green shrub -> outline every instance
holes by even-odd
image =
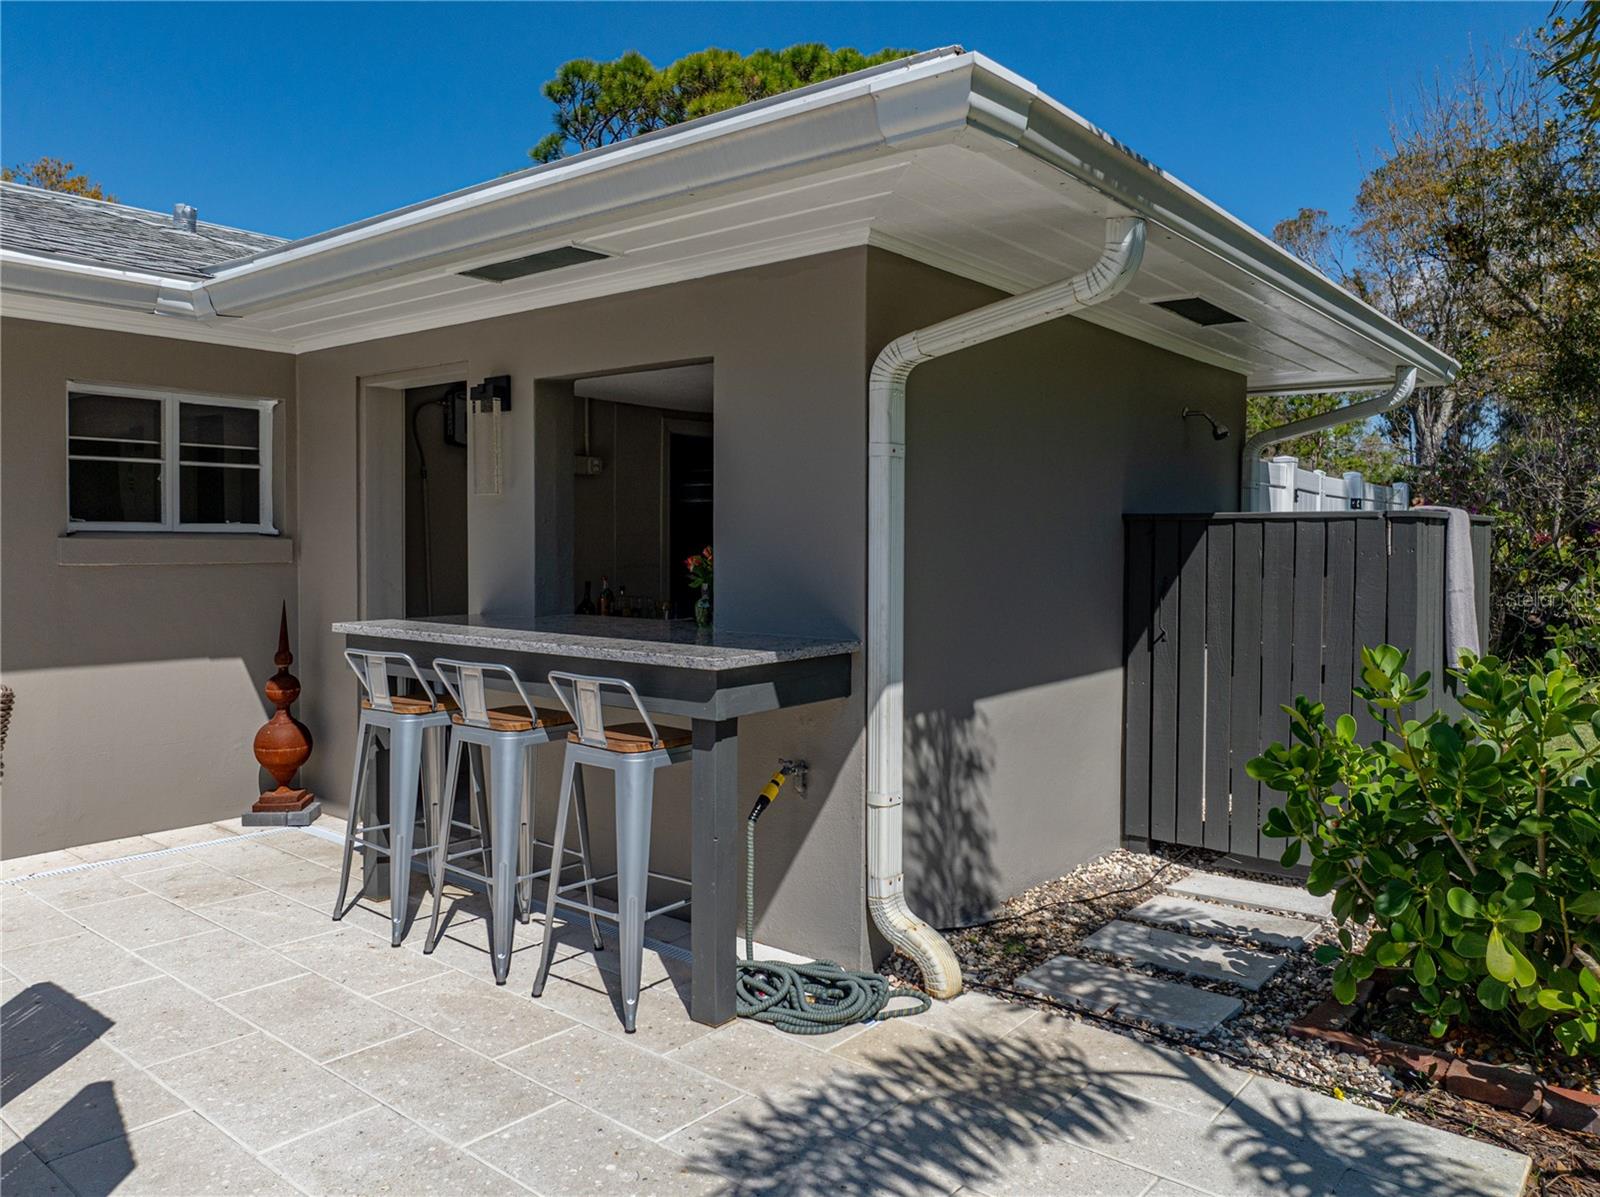
[[[1550,1033],[1568,1054],[1600,1055],[1600,684],[1556,650],[1534,666],[1514,670],[1495,658],[1464,655],[1453,675],[1463,717],[1452,719],[1437,711],[1420,721],[1405,714],[1430,691],[1427,673],[1413,680],[1403,672],[1407,655],[1388,645],[1363,651],[1362,685],[1354,692],[1385,730],[1384,740],[1359,744],[1355,717],[1343,714],[1330,728],[1323,706],[1299,697],[1290,709],[1292,745],[1275,744],[1247,765],[1249,775],[1285,795],[1284,804],[1269,811],[1263,833],[1290,841],[1282,859],[1287,867],[1309,853],[1311,893],[1332,893],[1340,945],[1323,951],[1323,961],[1336,960],[1333,991],[1341,1002],[1352,1002],[1357,983],[1381,967],[1408,970],[1416,995],[1415,1007],[1438,1037],[1455,1023],[1498,1024],[1532,1045]],[[1351,928],[1371,923],[1371,935],[1357,948]]]

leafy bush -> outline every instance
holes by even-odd
[[[1267,817],[1263,833],[1290,841],[1282,859],[1287,867],[1310,855],[1309,891],[1333,894],[1340,946],[1323,950],[1323,961],[1335,961],[1334,993],[1342,1003],[1353,1001],[1357,984],[1381,967],[1408,970],[1418,1010],[1438,1037],[1457,1022],[1498,1023],[1532,1045],[1550,1033],[1568,1054],[1600,1055],[1600,687],[1557,650],[1533,666],[1515,670],[1494,657],[1463,656],[1453,675],[1463,716],[1453,719],[1438,711],[1419,721],[1404,714],[1429,693],[1429,676],[1407,677],[1404,652],[1387,645],[1363,651],[1362,685],[1355,692],[1385,731],[1384,740],[1358,743],[1356,718],[1346,714],[1329,727],[1323,706],[1299,697],[1288,711],[1294,743],[1273,745],[1247,765],[1249,775],[1287,797]],[[1351,929],[1371,922],[1371,936],[1358,948]]]

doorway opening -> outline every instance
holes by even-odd
[[[712,544],[714,522],[713,367],[708,361],[580,378],[572,382],[573,428],[577,448],[573,493],[572,578],[574,590],[569,611],[662,619],[691,619],[697,594],[688,583],[684,559]]]
[[[405,617],[466,614],[468,607],[467,549],[468,529],[467,392],[464,383],[448,383],[405,390],[405,486],[404,509],[405,563]]]

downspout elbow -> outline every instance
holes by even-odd
[[[1395,385],[1385,394],[1261,431],[1248,438],[1241,447],[1240,466],[1241,497],[1247,507],[1254,484],[1252,474],[1254,464],[1264,450],[1270,446],[1295,437],[1378,415],[1396,409],[1408,401],[1417,386],[1418,369],[1415,365],[1397,367]]]
[[[1396,381],[1392,389],[1381,396],[1347,405],[1319,414],[1260,431],[1247,439],[1241,449],[1242,460],[1247,463],[1259,456],[1262,451],[1272,445],[1301,435],[1387,412],[1405,403],[1415,390],[1418,374],[1416,366],[1401,366],[1396,373]]]

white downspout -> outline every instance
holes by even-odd
[[[1407,401],[1415,389],[1418,373],[1417,366],[1402,366],[1397,368],[1395,385],[1387,393],[1259,432],[1247,439],[1241,449],[1240,480],[1242,505],[1248,510],[1255,510],[1255,463],[1262,450],[1273,444],[1305,434],[1368,418],[1394,409]]]
[[[1139,267],[1145,244],[1145,222],[1139,218],[1108,219],[1103,256],[1084,273],[900,336],[880,352],[869,373],[867,694],[867,861],[869,909],[882,934],[919,964],[927,990],[938,998],[955,997],[962,989],[960,965],[943,937],[909,910],[904,890],[902,823],[904,718],[903,697],[905,479],[905,398],[909,373],[922,362],[1069,314],[1112,297],[1125,287]]]

